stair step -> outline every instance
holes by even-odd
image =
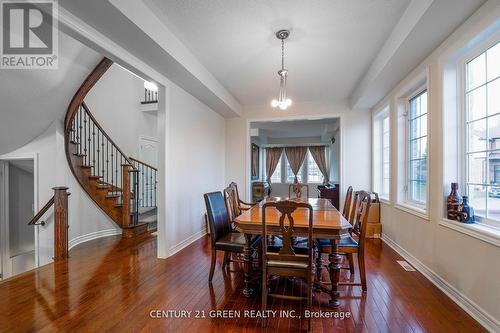
[[[89,169],[93,168],[91,167],[93,166],[85,165],[81,165],[80,168]]]
[[[105,184],[100,184],[95,187],[99,190],[109,190],[111,187],[111,185]]]
[[[98,180],[102,178],[102,176],[89,176],[89,179],[93,179]]]
[[[80,153],[73,153],[74,156],[80,157],[84,157],[87,155]]]
[[[109,194],[104,197],[107,199],[111,199],[118,198],[121,196],[117,194]]]

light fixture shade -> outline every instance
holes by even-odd
[[[286,88],[288,71],[284,66],[284,43],[285,39],[289,36],[289,30],[281,30],[276,33],[276,37],[281,40],[282,51],[281,58],[281,68],[278,72],[278,76],[280,77],[280,88],[279,92],[278,99],[273,99],[271,102],[271,106],[274,108],[278,107],[282,110],[286,110],[292,103],[291,99],[287,98]]]

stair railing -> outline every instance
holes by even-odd
[[[48,202],[28,221],[27,225],[46,225],[45,221],[39,221],[52,205],[54,205],[54,261],[64,260],[68,258],[68,216],[68,197],[70,194],[67,187],[53,187],[54,194]]]
[[[131,157],[129,159],[131,160],[134,166],[138,171],[137,175],[138,179],[139,187],[138,186],[139,199],[138,204],[140,208],[157,207],[157,177],[158,169],[148,164],[138,160]]]
[[[101,186],[108,186],[110,195],[118,197],[118,203],[122,205],[123,226],[132,226],[137,225],[138,221],[139,178],[137,175],[138,171],[131,160],[126,156],[99,124],[85,103],[86,102],[82,102],[76,111],[70,124],[70,141],[77,146],[77,154],[83,158],[83,164],[90,167],[90,175],[96,178]]]

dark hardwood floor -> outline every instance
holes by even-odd
[[[242,271],[237,264],[231,264],[231,272],[221,272],[220,257],[212,284],[208,283],[210,250],[208,237],[202,238],[168,260],[156,260],[156,239],[148,234],[136,239],[106,238],[82,244],[71,251],[69,262],[48,265],[0,283],[0,332],[102,332],[106,331],[127,332],[261,332],[259,319],[245,317],[243,310],[260,310],[260,298],[246,299],[241,292],[243,279]],[[313,332],[484,332],[482,327],[418,272],[406,272],[396,262],[398,255],[379,240],[369,240],[367,253],[368,292],[363,294],[360,287],[341,287],[342,311],[350,311],[350,319],[313,319]],[[270,320],[266,332],[295,332],[304,331],[306,324],[305,319],[277,317]],[[150,316],[151,310],[191,310],[190,319],[157,319]],[[300,302],[269,300],[272,310],[301,310]],[[232,319],[210,318],[210,310],[241,310],[241,318]],[[301,290],[300,282],[286,279],[276,282],[276,287],[297,293]],[[325,295],[315,297],[313,311],[331,312]],[[195,318],[195,311],[205,311],[206,319]],[[347,279],[350,274],[346,270],[343,274]]]

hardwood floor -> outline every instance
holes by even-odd
[[[123,239],[119,237],[109,237],[79,245],[71,251],[69,262],[48,265],[0,283],[0,331],[5,332],[102,332],[106,331],[127,332],[261,332],[259,319],[245,317],[243,310],[260,310],[260,298],[248,299],[242,295],[243,279],[242,269],[231,263],[231,272],[221,273],[221,257],[219,258],[212,285],[208,283],[210,248],[208,236],[203,238],[167,260],[156,259],[156,239],[148,234],[136,239]],[[398,255],[379,240],[369,240],[367,252],[368,293],[363,294],[360,287],[341,287],[341,311],[348,311],[353,315],[348,319],[313,319],[313,332],[485,332],[482,327],[418,272],[406,272],[396,262]],[[306,324],[305,319],[277,317],[269,320],[268,332],[293,332],[304,331]],[[151,318],[150,313],[154,310],[191,310],[190,319],[177,319]],[[233,319],[209,318],[210,310],[241,310],[241,318]],[[300,302],[269,300],[272,310],[300,310]],[[300,282],[286,279],[278,281],[276,287],[300,293]],[[313,310],[331,313],[326,297],[323,295],[314,299]],[[206,318],[197,320],[195,311],[205,311]],[[349,276],[347,269],[342,275]]]

